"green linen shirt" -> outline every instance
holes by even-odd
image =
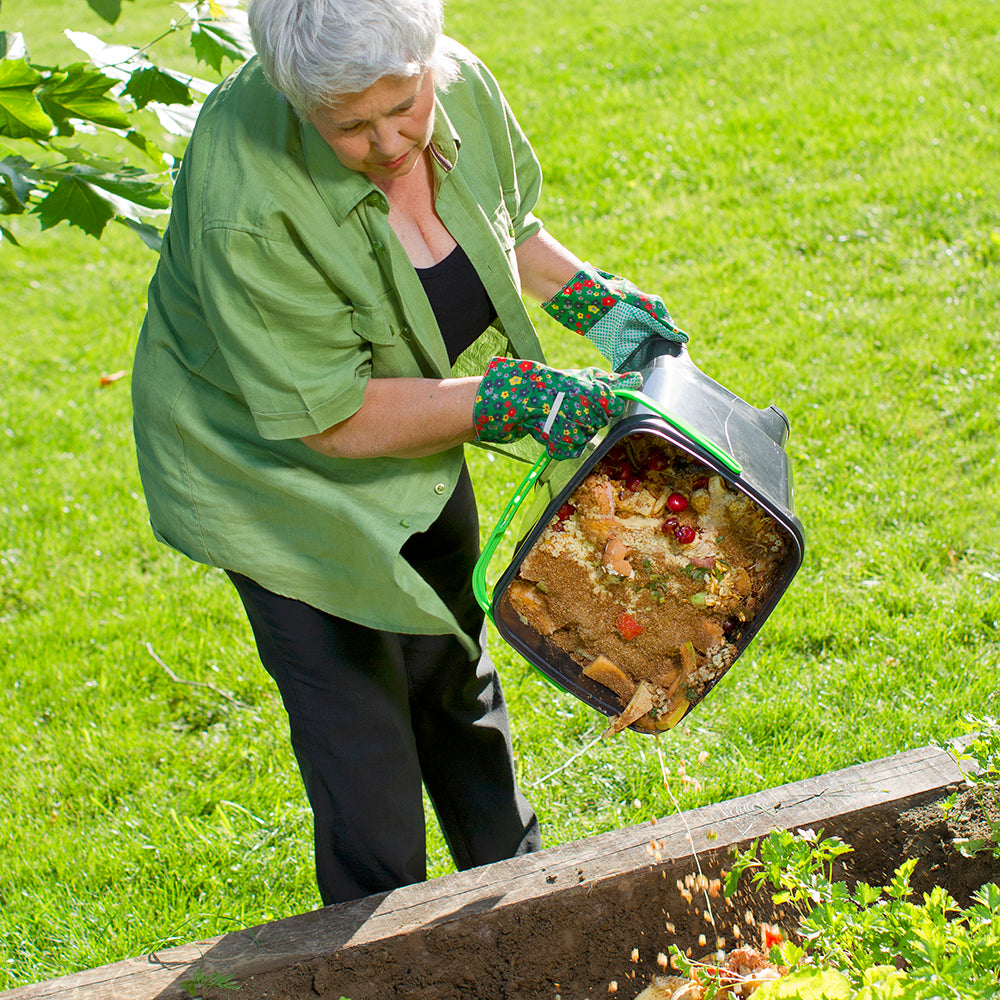
[[[431,526],[452,492],[465,458],[461,447],[423,458],[333,459],[300,442],[358,411],[368,378],[480,375],[494,353],[542,359],[541,349],[521,298],[514,249],[541,227],[532,213],[542,183],[539,164],[492,75],[469,51],[449,41],[462,77],[437,96],[433,139],[436,210],[477,270],[498,313],[498,320],[452,366],[420,280],[388,223],[388,201],[366,176],[343,167],[315,128],[297,116],[251,58],[207,99],[186,151],[136,353],[132,382],[138,464],[155,536],[195,560],[244,574],[273,591],[370,627],[413,634],[455,633],[475,656],[478,637],[465,636],[439,597],[399,553],[406,538]]]

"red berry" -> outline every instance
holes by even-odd
[[[570,518],[575,511],[575,507],[567,501],[559,508],[556,515],[559,521],[564,521]]]
[[[709,481],[708,477],[701,477],[693,483],[692,489],[703,489],[708,487]]]
[[[667,460],[661,453],[653,453],[647,460],[647,468],[652,471],[663,471],[667,466]]]
[[[675,537],[680,544],[691,544],[695,539],[697,534],[696,529],[688,525],[678,525],[674,530]]]
[[[673,534],[679,525],[679,520],[675,517],[669,517],[664,522],[661,529],[664,534]]]
[[[639,491],[643,486],[643,479],[640,477],[633,474],[630,474],[625,480],[624,484],[627,490],[634,493]]]
[[[669,509],[676,512],[680,512],[686,510],[689,505],[688,498],[679,493],[672,493],[667,500],[667,505]]]

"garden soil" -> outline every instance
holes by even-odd
[[[626,880],[615,878],[574,891],[572,886],[526,908],[514,905],[447,921],[371,945],[345,949],[323,959],[247,979],[234,991],[206,989],[205,1000],[338,1000],[343,996],[355,1000],[540,1000],[576,1000],[597,997],[632,1000],[658,971],[657,960],[673,940],[699,957],[723,940],[726,948],[759,941],[762,922],[772,919],[790,931],[795,921],[759,895],[740,893],[729,902],[693,887],[694,859],[650,859],[650,865]],[[843,859],[843,878],[885,885],[906,858],[919,859],[911,884],[919,894],[941,884],[963,908],[982,884],[1000,881],[1000,864],[985,853],[970,861],[954,847],[956,838],[987,836],[988,824],[971,792],[961,790],[946,816],[940,794],[900,809],[870,810],[830,823],[823,833],[840,835],[854,850]],[[708,854],[697,861],[709,879],[720,876],[726,858]]]

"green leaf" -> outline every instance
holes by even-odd
[[[155,113],[161,126],[171,134],[185,137],[190,136],[196,122],[201,105],[193,105],[189,108],[176,105],[163,105],[158,102],[150,105],[150,109]]]
[[[64,29],[64,35],[72,44],[86,54],[93,65],[120,82],[126,82],[131,72],[140,65],[149,65],[150,61],[134,46],[107,43],[90,33]]]
[[[120,222],[135,232],[146,246],[158,254],[162,246],[163,234],[152,225],[129,218],[120,218],[115,220]]]
[[[89,6],[101,17],[110,24],[115,24],[121,13],[121,0],[87,0]]]
[[[0,60],[26,60],[28,56],[26,45],[24,41],[23,34],[19,32],[9,33],[4,31],[0,31]]]
[[[149,66],[137,70],[132,73],[124,92],[132,98],[139,109],[154,101],[166,104],[192,105],[193,99],[186,82],[170,71],[156,66]]]
[[[861,882],[856,885],[854,896],[860,908],[866,908],[874,905],[881,896],[881,890],[866,883]]]
[[[961,855],[966,858],[973,858],[979,853],[985,849],[989,841],[984,838],[957,838],[952,842]]]
[[[59,74],[54,74],[38,91],[43,108],[59,125],[70,119],[81,119],[111,128],[119,129],[130,128],[130,119],[114,98],[108,96],[108,92],[117,82],[100,71],[81,63],[77,63],[60,69]]]
[[[54,188],[33,211],[40,217],[42,230],[48,229],[63,221],[82,229],[90,235],[99,238],[108,222],[114,217],[115,212],[108,200],[100,196],[93,187],[75,177],[69,176],[58,182]]]
[[[777,980],[771,981],[757,988],[753,995],[756,1000],[851,1000],[853,994],[849,981],[841,973],[831,970],[808,969],[796,971]]]
[[[32,211],[40,217],[43,230],[65,221],[99,238],[108,221],[116,216],[141,222],[142,215],[165,210],[169,203],[158,183],[134,167],[120,165],[116,171],[105,171],[86,163],[71,163],[65,166],[36,172],[50,182],[57,178],[51,191]],[[104,166],[103,161],[93,161]]]
[[[163,193],[162,186],[146,174],[136,168],[123,165],[117,173],[111,174],[90,173],[84,170],[74,172],[77,177],[115,197],[152,211],[165,210],[169,205],[169,200]]]
[[[6,240],[17,246],[21,246],[10,229],[0,224],[0,242]]]
[[[54,123],[45,112],[35,96],[34,90],[45,78],[24,59],[6,59],[0,60],[0,134],[14,138],[44,139],[50,136]]]
[[[124,163],[118,163],[89,155],[86,150],[76,148],[66,151],[68,163],[50,170],[49,176],[61,179],[69,177],[98,189],[99,193],[110,200],[121,200],[153,212],[165,210],[169,206],[169,202],[163,191],[162,185],[158,180],[135,167]]]
[[[158,166],[163,167],[168,167],[169,163],[163,152],[154,142],[144,135],[134,130],[130,130],[126,135],[125,138],[128,143],[141,151],[152,161]]]
[[[906,993],[904,986],[905,976],[893,967],[879,965],[866,970],[863,974],[863,987],[856,995],[856,1000],[889,1000],[905,997]]]
[[[224,22],[212,21],[200,21],[192,27],[191,44],[197,58],[211,66],[217,72],[221,72],[222,61],[227,58],[240,63],[254,53],[244,33],[235,26]]]
[[[19,214],[24,211],[34,185],[24,172],[32,167],[30,162],[19,156],[8,156],[0,162],[0,211],[4,214]]]

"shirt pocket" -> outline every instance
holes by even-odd
[[[391,312],[387,308],[387,303],[381,302],[373,304],[354,303],[351,322],[353,331],[361,340],[382,346],[389,346],[394,344],[401,331],[393,326],[389,319]]]

